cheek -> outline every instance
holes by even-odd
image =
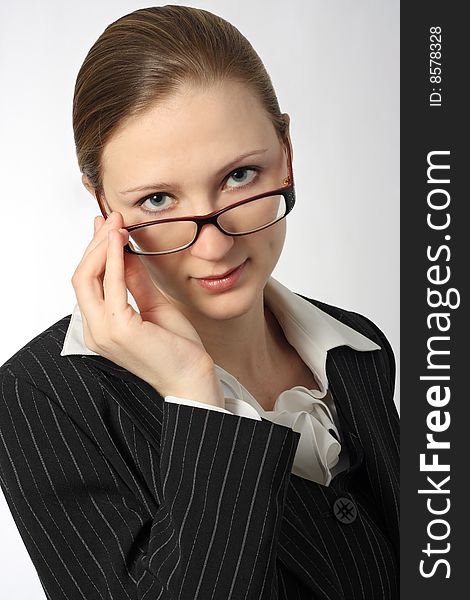
[[[177,274],[181,267],[182,260],[181,253],[174,253],[176,254],[157,257],[140,257],[150,276],[156,285],[164,291],[170,291],[171,283],[177,279]]]
[[[270,261],[278,259],[283,247],[286,235],[286,220],[284,219],[274,225],[260,232],[258,248],[265,260]]]
[[[284,219],[272,227],[275,227],[279,226],[273,244],[274,261],[276,264],[281,254],[282,250],[284,246],[286,235],[286,225],[287,227],[286,219]]]

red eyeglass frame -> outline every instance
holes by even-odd
[[[181,248],[175,250],[158,252],[137,252],[130,248],[128,243],[124,248],[125,251],[133,254],[142,255],[163,255],[181,251],[186,249],[195,243],[203,226],[207,224],[214,224],[224,235],[235,236],[247,235],[254,233],[270,226],[278,222],[287,216],[294,206],[295,202],[295,195],[292,164],[292,152],[289,140],[286,136],[283,140],[287,150],[289,175],[283,179],[284,186],[264,193],[255,195],[205,215],[196,215],[178,218],[179,217],[160,219],[139,223],[128,227],[124,227],[128,232],[159,223],[182,221],[191,221],[196,223],[197,229],[194,239],[187,245]],[[282,218],[276,221],[258,229],[252,232],[236,234],[238,233],[226,233],[216,219],[223,213],[235,207],[261,198],[279,194],[283,195],[286,202],[286,211]],[[101,212],[105,219],[109,216],[106,211],[103,201],[99,193],[95,188],[94,192]]]

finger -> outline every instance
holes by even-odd
[[[128,241],[128,234],[126,230],[111,229],[108,233],[108,242],[105,272],[103,282],[104,297],[107,309],[109,309],[112,315],[123,312],[129,306],[125,276],[124,257],[123,245]]]
[[[103,279],[105,271],[107,247],[108,243],[106,238],[96,245],[87,255],[83,257],[72,278],[72,283],[82,315],[88,320],[92,327],[100,319],[102,319],[104,312],[104,302]]]
[[[107,314],[115,314],[118,309],[114,307],[112,302],[106,302],[106,294],[110,299],[118,300],[115,283],[115,272],[119,272],[119,264],[116,260],[116,253],[122,252],[122,244],[119,231],[114,229],[108,232],[108,236],[104,239],[84,258],[79,271],[79,276],[74,284],[75,291],[82,315],[85,344],[91,349],[96,350],[96,343],[100,338],[100,332],[104,331],[104,326]],[[121,230],[126,238],[127,230]],[[125,295],[127,305],[127,292],[124,288]]]
[[[99,215],[100,216],[95,217],[94,222],[94,236],[97,232],[102,226],[104,224],[105,220],[103,216]]]
[[[96,218],[94,222],[96,232],[93,238],[75,271],[72,282],[79,306],[84,319],[88,324],[87,328],[90,335],[102,324],[105,312],[105,303],[103,282],[106,266],[107,249],[108,245],[107,233],[113,225],[113,221],[122,221],[122,215],[115,213],[111,219]]]
[[[121,213],[116,212],[112,212],[105,220],[102,216],[101,226],[97,228],[92,239],[86,248],[84,253],[82,257],[82,260],[87,257],[90,252],[94,250],[103,240],[107,240],[107,233],[110,229],[115,228],[123,228],[123,218]]]
[[[76,293],[81,291],[83,296],[87,287],[92,287],[97,298],[104,300],[102,285],[105,271],[107,246],[107,237],[101,241],[83,257],[76,269],[72,279],[72,283]]]
[[[104,304],[103,290],[101,282],[94,278],[87,280],[82,279],[80,284],[74,286],[75,293],[85,327],[89,327],[89,331],[95,331],[95,324],[99,324],[103,321],[105,307]]]

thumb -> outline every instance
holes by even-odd
[[[169,305],[168,301],[160,291],[152,280],[145,266],[138,255],[125,253],[124,262],[125,260],[125,275],[126,285],[136,302],[141,314],[157,310],[159,307]]]

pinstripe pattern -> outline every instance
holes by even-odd
[[[290,473],[300,434],[288,428],[271,422],[167,402],[143,380],[100,356],[60,356],[69,315],[35,338],[0,368],[0,483],[17,526],[49,599],[242,600],[332,599],[338,600],[398,598],[398,416],[393,401],[395,370],[393,352],[383,333],[365,317],[305,298],[378,343],[383,350],[360,352],[343,345],[328,351],[327,374],[352,463],[326,487]],[[359,518],[345,526],[332,515],[332,503],[341,496],[355,499]]]

